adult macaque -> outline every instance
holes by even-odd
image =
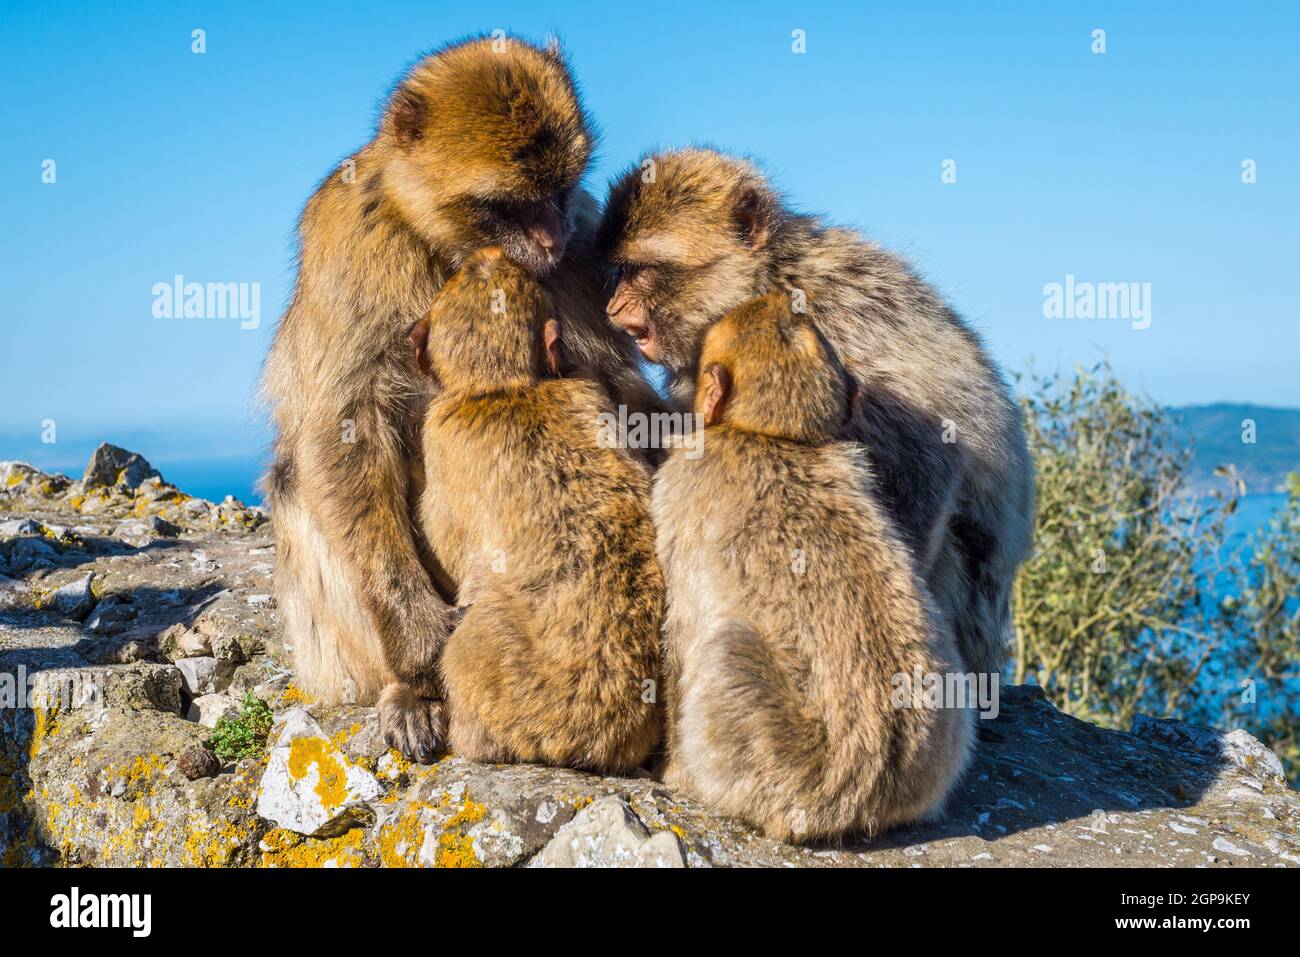
[[[646,358],[665,365],[674,376],[673,393],[684,403],[695,391],[702,338],[713,323],[745,301],[778,289],[787,295],[793,309],[806,312],[860,384],[863,398],[844,432],[870,449],[876,493],[896,522],[940,608],[953,625],[966,667],[978,672],[999,671],[1010,626],[1010,591],[1015,572],[1030,550],[1034,504],[1033,476],[1019,411],[975,333],[900,260],[848,230],[828,227],[815,218],[791,212],[752,164],[710,150],[693,149],[654,155],[614,184],[597,237],[597,247],[621,272],[607,309],[612,321],[631,335]]]
[[[610,329],[603,315],[602,273],[590,250],[595,205],[578,184],[591,156],[592,134],[561,55],[514,40],[479,39],[452,46],[417,63],[392,94],[374,138],[327,177],[307,204],[300,223],[300,267],[291,305],[280,323],[263,377],[276,428],[275,461],[266,484],[277,536],[276,594],[302,689],[324,700],[379,701],[381,724],[389,743],[419,760],[430,760],[440,744],[437,660],[454,619],[445,576],[411,519],[424,482],[418,430],[429,398],[438,388],[416,368],[407,336],[414,323],[426,315],[442,282],[475,250],[494,244],[541,277],[566,325],[566,374],[590,377],[631,408],[653,407],[656,399],[636,370],[631,343]]]

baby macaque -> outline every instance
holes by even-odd
[[[424,425],[423,450],[429,477],[420,502],[420,520],[429,543],[456,586],[464,615],[448,639],[441,661],[451,750],[483,762],[534,762],[627,773],[642,763],[661,736],[661,716],[656,694],[664,585],[656,559],[646,466],[626,450],[600,443],[600,416],[611,408],[608,396],[593,381],[560,378],[561,325],[548,294],[526,270],[492,247],[473,255],[438,293],[429,315],[410,332],[420,368],[438,377],[443,388],[431,402]]]
[[[666,633],[668,759],[664,780],[781,840],[816,841],[876,831],[936,813],[966,765],[972,741],[972,712],[961,706],[917,706],[913,677],[962,671],[951,627],[937,612],[895,523],[874,496],[863,446],[838,438],[854,413],[856,384],[812,323],[791,314],[788,294],[782,291],[748,302],[712,326],[704,337],[694,409],[704,420],[703,456],[693,461],[675,450],[656,474],[653,503],[659,558],[668,582]]]

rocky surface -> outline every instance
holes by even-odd
[[[431,767],[414,766],[383,745],[372,708],[319,706],[294,688],[270,595],[274,552],[266,513],[230,499],[218,505],[185,496],[138,456],[109,446],[97,452],[82,481],[46,474],[19,463],[0,463],[0,863],[7,865],[396,866],[1138,866],[1300,866],[1300,796],[1287,787],[1275,756],[1243,731],[1225,735],[1173,721],[1139,718],[1130,733],[1100,729],[1058,712],[1032,687],[1003,687],[998,718],[979,722],[978,756],[941,821],[829,848],[776,844],[646,776],[614,779],[538,766],[483,766],[450,755]],[[242,757],[217,757],[213,726],[241,713],[248,693],[270,705],[268,742]]]

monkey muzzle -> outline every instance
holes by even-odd
[[[607,316],[613,324],[634,338],[638,348],[647,360],[657,363],[659,356],[659,351],[648,309],[626,282],[620,281],[613,296],[609,301],[606,307]]]
[[[558,204],[553,200],[548,200],[530,209],[527,218],[520,225],[522,244],[525,248],[517,258],[527,267],[539,274],[548,271],[561,260],[567,245],[567,231],[565,221]]]

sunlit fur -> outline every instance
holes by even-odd
[[[894,707],[895,676],[961,670],[951,627],[936,610],[892,521],[868,491],[870,462],[859,445],[836,439],[849,397],[843,370],[808,323],[791,315],[785,295],[776,294],[739,308],[711,329],[703,345],[702,369],[722,367],[731,383],[720,421],[703,432],[703,456],[695,460],[676,449],[655,476],[654,505],[660,562],[668,581],[668,613],[665,627],[670,719],[666,781],[781,840],[816,841],[866,834],[936,813],[968,761],[973,715],[968,709]],[[708,385],[702,379],[695,411],[706,412]]]
[[[710,150],[691,149],[655,155],[634,167],[613,185],[597,238],[597,248],[623,270],[614,301],[625,308],[612,318],[623,327],[645,327],[645,347],[674,374],[674,394],[685,403],[693,393],[702,338],[713,323],[742,303],[772,291],[782,291],[803,307],[862,386],[863,399],[845,434],[864,443],[872,458],[876,494],[896,521],[940,607],[953,626],[967,667],[979,671],[999,670],[1010,630],[1009,595],[1016,570],[1029,552],[1034,505],[1033,478],[1019,411],[977,336],[903,261],[852,232],[791,211],[752,163]]]
[[[440,292],[429,319],[428,355],[445,388],[430,405],[423,438],[429,481],[421,501],[422,524],[469,610],[448,639],[442,661],[452,751],[473,760],[538,762],[612,772],[629,772],[643,762],[662,732],[657,691],[664,584],[654,552],[647,468],[624,449],[600,446],[599,415],[613,409],[607,396],[591,382],[547,377],[543,352],[543,323],[556,318],[549,298],[529,274],[494,250],[474,255]]]
[[[407,333],[426,314],[445,278],[476,248],[501,244],[538,273],[566,324],[566,374],[589,377],[637,410],[658,402],[637,372],[631,343],[611,330],[603,315],[603,269],[590,250],[596,209],[577,181],[590,155],[591,133],[560,55],[513,40],[481,39],[450,47],[419,62],[397,86],[373,139],[328,175],[308,202],[300,223],[300,263],[294,293],[267,360],[263,383],[276,429],[275,462],[266,483],[277,534],[277,594],[303,690],[323,700],[374,702],[387,685],[380,717],[391,743],[426,760],[440,743],[436,662],[452,622],[450,609],[434,583],[446,578],[412,522],[424,478],[418,427],[436,383],[418,374]]]

